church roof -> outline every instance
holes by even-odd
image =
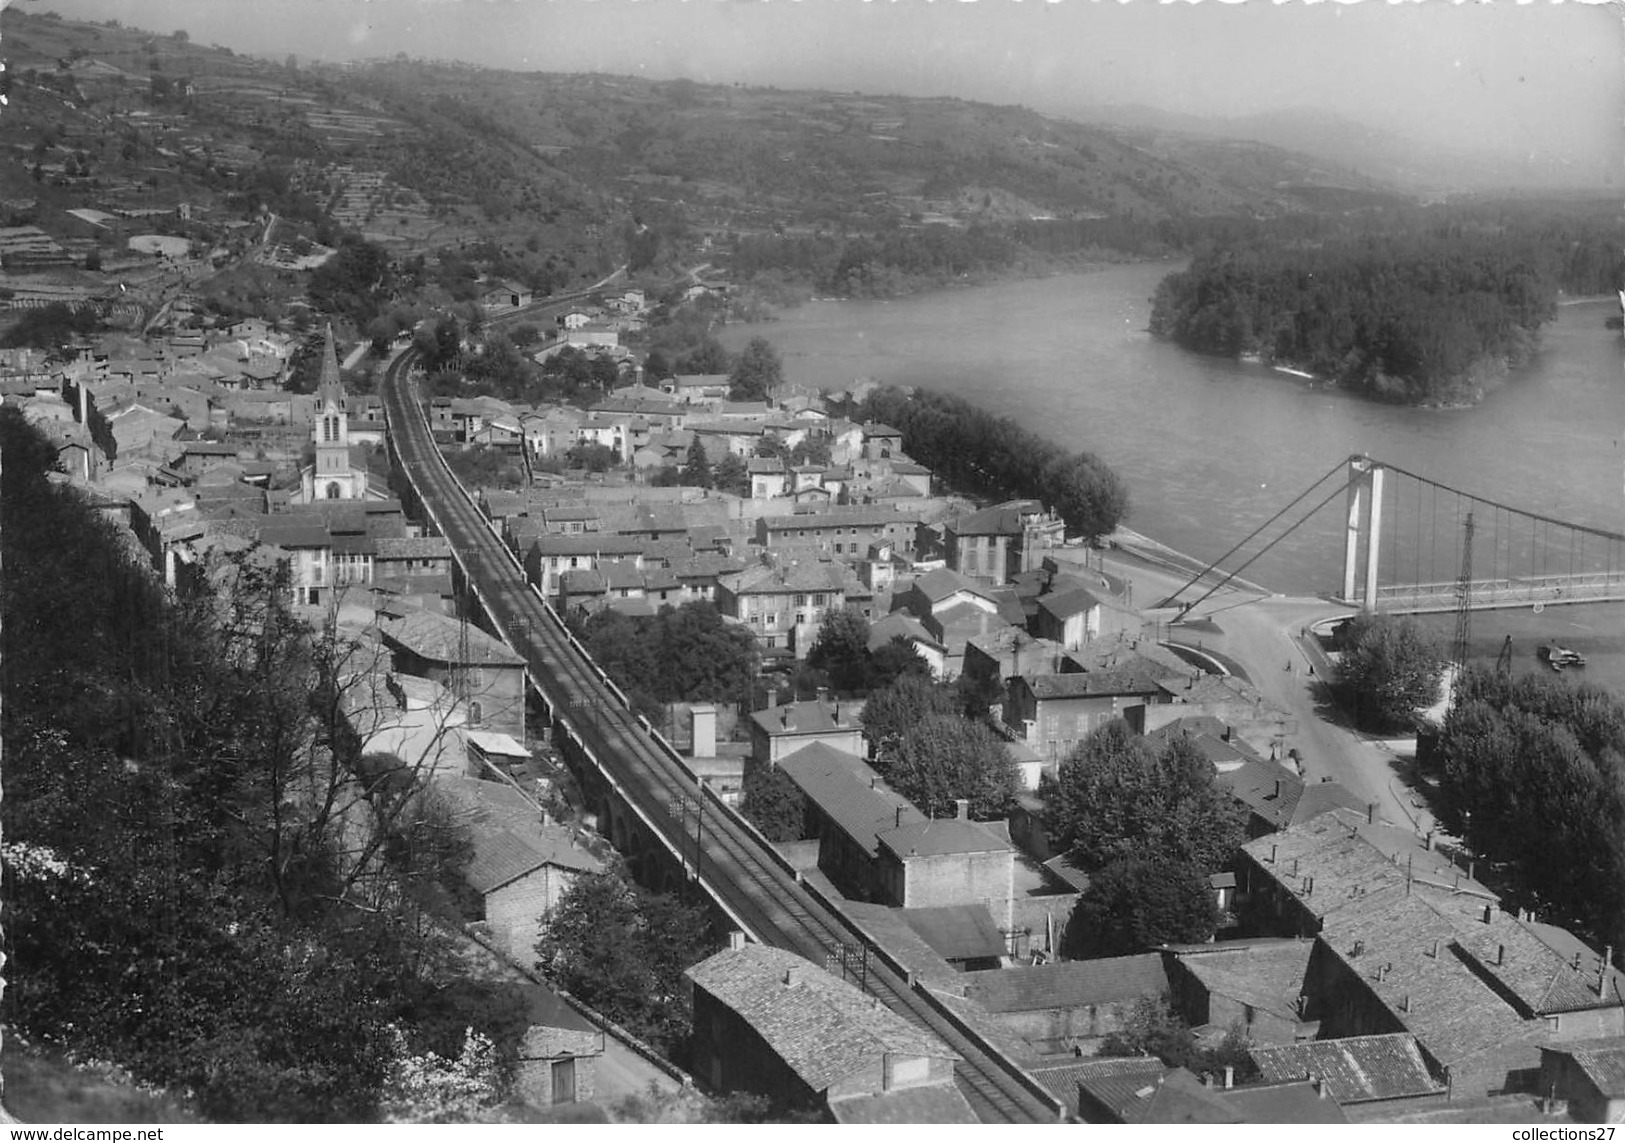
[[[317,390],[318,404],[323,407],[332,405],[342,410],[346,407],[346,397],[341,378],[332,328],[330,323],[326,332],[321,373]]]

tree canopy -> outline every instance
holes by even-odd
[[[730,398],[741,401],[764,401],[783,382],[782,361],[776,348],[763,337],[753,337],[736,360],[730,373]]]
[[[750,764],[744,775],[740,810],[771,842],[788,842],[802,840],[805,821],[805,796],[781,767]]]
[[[876,768],[893,788],[931,818],[954,817],[957,799],[967,800],[971,817],[983,820],[1002,817],[1009,811],[1022,783],[1003,741],[983,723],[973,721],[956,712],[929,714],[910,727],[896,747],[877,755]]]
[[[1165,943],[1192,943],[1205,941],[1213,935],[1220,915],[1206,870],[1196,864],[1160,856],[1120,857],[1090,874],[1090,883],[1077,902],[1063,938],[1063,951],[1069,956],[1085,958],[1119,956],[1147,951]]]
[[[1352,704],[1359,720],[1377,730],[1409,725],[1418,710],[1429,707],[1439,699],[1444,660],[1439,641],[1410,617],[1398,617],[1378,612],[1360,612],[1340,629],[1342,653],[1338,669],[1339,685]]]
[[[686,905],[670,895],[652,893],[628,881],[620,871],[608,870],[578,877],[541,925],[536,967],[544,976],[630,1031],[669,1052],[680,1049],[688,1031],[690,1016],[681,973],[715,948],[704,906]]]
[[[958,696],[952,688],[938,685],[924,674],[909,672],[900,675],[887,687],[870,695],[860,716],[865,737],[876,755],[894,752],[908,731],[929,715],[958,713],[960,705]]]
[[[749,631],[725,621],[709,601],[693,601],[674,608],[666,606],[654,617],[632,617],[607,609],[585,617],[573,616],[570,624],[593,658],[643,712],[657,716],[662,703],[681,701],[737,702],[745,695],[754,676],[757,648]]]
[[[885,423],[902,431],[906,452],[954,487],[979,497],[1039,499],[1061,514],[1069,531],[1095,537],[1110,532],[1128,515],[1128,494],[1114,471],[1088,451],[1069,455],[1059,446],[1022,428],[1008,417],[999,417],[955,396],[885,386],[867,396],[860,413],[866,419]]]
[[[1625,702],[1605,688],[1540,674],[1512,678],[1472,667],[1459,683],[1438,744],[1440,820],[1473,851],[1504,866],[1519,901],[1592,935],[1598,944],[1625,948]]]
[[[1119,719],[1096,730],[1061,762],[1056,779],[1044,778],[1039,792],[1045,804],[1044,824],[1052,848],[1073,853],[1085,868],[1094,869],[1122,859],[1150,857],[1191,864],[1209,873],[1223,867],[1244,837],[1244,818],[1231,798],[1213,785],[1213,766],[1183,739],[1173,738],[1159,746],[1133,732]]]

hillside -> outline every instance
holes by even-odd
[[[187,239],[216,266],[238,254],[283,271],[347,231],[405,253],[491,242],[479,270],[521,277],[552,290],[596,277],[628,258],[642,236],[642,262],[674,265],[725,259],[729,237],[809,234],[884,235],[940,223],[950,230],[1040,220],[1119,220],[1142,228],[1175,219],[1275,217],[1384,201],[1383,188],[1322,162],[1256,143],[1175,145],[1014,109],[960,101],[702,85],[604,76],[519,73],[398,59],[342,67],[300,68],[117,25],[73,22],[10,7],[0,17],[10,63],[7,143],[0,155],[0,222],[42,230],[1,251],[8,271],[54,269],[67,289],[90,290],[154,270],[152,256],[130,258],[126,241],[142,228]]]

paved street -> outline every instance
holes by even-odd
[[[1368,736],[1353,731],[1323,693],[1322,678],[1309,674],[1311,664],[1297,638],[1302,629],[1321,620],[1348,614],[1349,608],[1314,597],[1266,596],[1225,587],[1214,594],[1180,624],[1167,629],[1167,638],[1220,654],[1238,664],[1265,699],[1288,712],[1296,720],[1298,731],[1286,740],[1283,749],[1297,748],[1305,777],[1311,781],[1329,778],[1340,782],[1364,802],[1378,804],[1378,816],[1398,826],[1415,828],[1421,811],[1411,802],[1410,791],[1402,784],[1393,753]],[[1104,572],[1131,581],[1134,602],[1143,611],[1181,586],[1190,576],[1156,568],[1114,552],[1104,554]],[[1186,592],[1183,599],[1195,599],[1205,588]],[[1077,560],[1083,560],[1082,550],[1068,549],[1063,558],[1077,551]],[[1090,553],[1090,563],[1099,563],[1099,553]],[[1159,613],[1172,619],[1173,611]]]

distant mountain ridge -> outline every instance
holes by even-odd
[[[1065,113],[1085,122],[1156,136],[1172,135],[1206,139],[1251,140],[1330,162],[1392,188],[1415,193],[1455,191],[1593,189],[1612,184],[1605,170],[1579,168],[1567,163],[1544,164],[1468,146],[1450,147],[1384,130],[1333,112],[1302,107],[1278,109],[1240,117],[1210,117],[1171,112],[1140,104],[1108,104],[1074,108]]]

